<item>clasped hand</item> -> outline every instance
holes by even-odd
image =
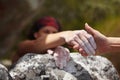
[[[68,33],[62,36],[65,40],[67,44],[73,47],[73,49],[80,51],[78,52],[85,56],[90,55],[94,55],[95,53],[96,48],[96,44],[94,39],[93,36],[88,33],[84,30],[74,30],[76,31],[72,31],[66,32]]]
[[[79,51],[79,53],[80,53],[84,56],[90,55],[94,55],[95,54],[96,44],[94,39],[92,35],[88,34],[85,30],[77,30],[73,31],[67,32],[67,34],[66,34],[63,36],[62,36],[65,40],[67,44],[73,47],[73,49],[75,49]],[[70,58],[70,51],[68,49],[61,46],[56,47],[54,50],[49,49],[47,52],[50,54],[53,54],[53,56],[55,60],[56,66],[57,66],[61,69],[63,69],[63,67],[65,67]]]

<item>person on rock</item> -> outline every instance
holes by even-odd
[[[41,18],[36,21],[31,29],[30,34],[27,40],[23,41],[19,44],[17,53],[15,54],[13,59],[13,63],[15,62],[21,57],[25,54],[28,53],[32,53],[43,54],[48,53],[53,55],[55,59],[56,65],[60,68],[62,68],[66,66],[67,60],[68,62],[70,58],[69,53],[70,53],[69,49],[61,46],[65,44],[66,44],[76,50],[80,53],[85,56],[90,55],[94,55],[95,53],[96,48],[96,44],[93,37],[88,33],[84,30],[75,30],[61,31],[61,26],[59,22],[54,18],[49,16],[46,16]]]

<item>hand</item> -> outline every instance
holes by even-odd
[[[63,37],[68,45],[71,45],[73,48],[74,49],[78,50],[82,55],[94,55],[95,54],[96,44],[93,37],[84,30],[77,30],[73,31],[70,31],[66,34],[63,35]]]
[[[59,47],[56,47],[54,51],[52,50],[50,50],[46,51],[50,54],[53,54],[55,60],[56,66],[60,68],[60,69],[64,69],[62,68],[65,67],[67,63],[70,59],[70,51],[68,49],[61,46],[57,46]]]
[[[91,34],[94,38],[97,45],[97,51],[100,53],[104,53],[108,52],[109,48],[109,42],[106,36],[105,36],[98,31],[92,28],[86,23],[85,26],[86,31]]]

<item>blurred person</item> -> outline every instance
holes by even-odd
[[[65,44],[65,43],[72,47],[72,48],[77,50],[83,55],[94,55],[95,53],[96,45],[94,40],[92,36],[85,31],[83,30],[66,31],[61,31],[60,33],[61,27],[61,26],[59,22],[54,18],[52,17],[47,16],[42,18],[41,18],[34,23],[32,30],[31,28],[30,34],[28,40],[23,41],[19,44],[17,53],[15,55],[13,59],[13,62],[15,62],[22,56],[27,53],[31,53],[44,54],[46,53],[53,54],[54,58],[55,58],[56,64],[58,67],[63,68],[66,64],[67,60],[68,62],[70,58],[69,53],[70,53],[69,49],[62,47],[61,45]]]
[[[86,31],[91,34],[94,38],[97,46],[97,49],[96,49],[98,53],[109,53],[116,52],[120,52],[120,38],[118,37],[107,37],[98,31],[94,29],[91,27],[86,23],[85,26]]]

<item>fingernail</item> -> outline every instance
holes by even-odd
[[[89,26],[88,23],[85,23],[86,26]]]

